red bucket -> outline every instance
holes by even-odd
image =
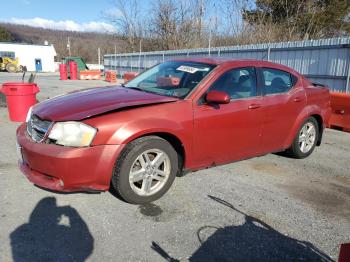
[[[20,82],[18,83],[14,82],[12,83],[4,83],[0,90],[6,97],[7,105],[8,107],[9,117],[11,121],[21,122],[25,122],[27,113],[30,107],[37,103],[36,95],[40,90],[36,83],[24,83]]]

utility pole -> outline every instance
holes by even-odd
[[[98,53],[98,65],[102,64],[101,63],[100,50],[100,48],[97,49]]]
[[[202,21],[204,13],[204,5],[203,0],[199,0],[198,6],[199,4],[198,14],[199,18],[198,33],[199,40],[201,39],[202,33]]]
[[[139,70],[138,70],[140,73],[141,69],[141,59],[142,45],[142,40],[140,37],[139,48],[139,62],[138,60],[139,64]]]
[[[115,72],[117,69],[117,62],[116,59],[117,61],[116,55],[117,57],[117,48],[115,44],[114,47],[114,58]]]
[[[345,91],[348,92],[350,92],[350,58],[348,61],[348,69],[346,81]]]
[[[211,23],[211,17],[209,20],[209,35],[208,50],[208,55],[210,58],[211,54],[211,40],[212,36]]]
[[[209,23],[209,32],[208,49],[208,55],[210,58],[211,54],[212,38],[212,21],[213,23],[214,21],[214,26],[214,28],[218,28],[217,25],[217,9],[214,1],[213,8],[215,12],[215,17],[213,22],[213,16],[211,15],[210,14]]]
[[[71,55],[71,50],[70,39],[68,36],[67,47],[69,54],[70,57]]]

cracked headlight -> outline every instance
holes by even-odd
[[[75,122],[71,121],[69,122],[59,122],[55,123],[51,130],[49,135],[49,139],[54,140],[56,144],[65,146],[80,147],[86,147],[90,145],[97,131],[96,129],[90,126],[80,122]]]

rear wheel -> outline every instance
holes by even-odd
[[[6,64],[6,69],[9,73],[13,73],[17,72],[17,66],[11,63],[7,63],[9,64]]]
[[[121,198],[127,202],[135,204],[142,204],[154,201],[158,199],[168,191],[174,180],[178,170],[178,155],[170,143],[162,138],[155,136],[150,136],[137,139],[128,144],[121,154],[117,161],[112,180],[112,186],[115,191]]]
[[[312,153],[315,148],[318,139],[319,133],[319,129],[318,124],[315,118],[311,117],[310,116],[303,124],[299,130],[291,146],[287,151],[287,153],[291,156],[295,158],[300,158],[298,159],[304,158],[308,156]]]

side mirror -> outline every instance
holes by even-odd
[[[208,103],[225,104],[231,103],[230,102],[230,97],[226,92],[213,90],[213,91],[208,92],[206,96],[206,100]]]

